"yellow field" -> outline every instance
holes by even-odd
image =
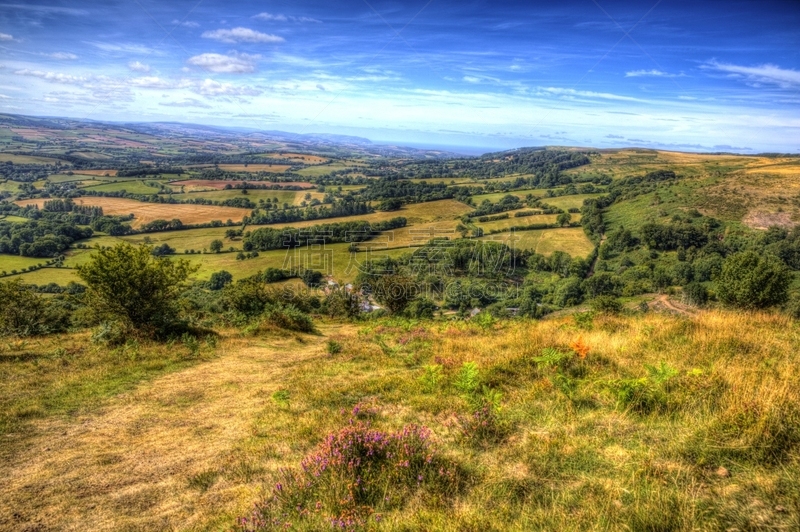
[[[238,165],[234,164],[223,164],[218,167],[223,170],[238,172],[264,172],[283,173],[291,167],[287,165],[255,164],[249,164],[245,165],[241,164]]]
[[[481,240],[491,240],[504,243],[518,249],[526,249],[547,256],[556,251],[563,251],[574,257],[586,257],[592,252],[594,246],[581,227],[575,228],[562,228],[539,230],[509,232],[496,234],[481,238]]]
[[[121,215],[134,214],[134,220],[131,225],[137,227],[149,222],[159,219],[179,219],[185,224],[192,224],[205,223],[217,220],[224,222],[229,219],[237,223],[250,214],[251,210],[229,207],[183,204],[165,204],[145,203],[133,200],[121,198],[91,197],[86,197],[75,200],[77,204],[102,207],[105,215]],[[15,202],[21,206],[36,204],[41,209],[46,199],[34,199]]]
[[[306,164],[321,164],[327,162],[329,159],[318,156],[305,154],[293,153],[272,153],[265,156],[278,159],[287,159],[296,160],[299,162]]]
[[[555,223],[558,215],[536,215],[524,217],[514,217],[512,211],[509,218],[482,223],[476,221],[475,225],[482,228],[487,232],[494,230],[501,230],[508,229],[515,226],[517,227],[542,223],[553,224]],[[573,221],[576,221],[576,216],[579,220],[580,214],[573,215]],[[531,209],[522,209],[526,211]]]
[[[117,170],[110,169],[106,170],[100,169],[98,170],[82,170],[79,172],[83,175],[102,176],[117,176]]]

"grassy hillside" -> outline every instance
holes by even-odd
[[[540,321],[496,321],[482,314],[470,321],[377,320],[353,325],[320,322],[318,335],[289,334],[262,327],[244,336],[229,330],[215,344],[127,344],[115,349],[95,348],[83,335],[0,345],[4,443],[0,463],[0,520],[16,530],[28,527],[106,530],[220,530],[233,528],[238,516],[265,516],[292,530],[325,530],[333,519],[351,522],[344,528],[379,530],[788,530],[800,527],[800,421],[797,323],[775,314],[713,311],[676,314],[630,312],[618,317],[582,313]],[[327,456],[341,439],[325,440],[327,434],[351,437],[368,427],[388,437],[412,423],[428,429],[407,429],[398,441],[411,442],[422,433],[425,461],[413,463],[417,450],[407,450],[420,479],[406,483],[405,466],[358,455],[374,469],[355,489],[352,469],[331,466],[305,488],[292,482],[289,470],[299,475],[301,459]],[[348,492],[358,497],[353,503],[340,499]]]

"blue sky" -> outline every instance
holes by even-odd
[[[506,2],[423,0],[399,3],[374,0],[240,2],[127,0],[123,1],[15,2],[0,3],[0,112],[122,121],[176,121],[312,133],[341,133],[406,144],[500,148],[530,145],[639,146],[685,150],[768,151],[800,151],[800,1],[637,1],[581,0]]]

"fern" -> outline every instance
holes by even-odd
[[[563,367],[567,365],[574,356],[574,353],[566,352],[568,353],[561,352],[554,348],[546,348],[541,351],[541,356],[532,358],[533,360],[540,368]]]
[[[442,365],[428,365],[424,367],[424,373],[419,380],[424,392],[433,394],[442,378]]]
[[[380,338],[376,338],[376,342],[386,356],[392,356],[396,355],[400,348],[393,348],[389,346]]]
[[[479,372],[476,362],[465,362],[462,366],[455,380],[454,385],[458,390],[464,394],[469,395],[473,394],[478,389],[480,382]]]
[[[650,379],[656,384],[661,385],[678,375],[678,371],[674,368],[670,366],[663,361],[662,360],[658,366],[644,364],[649,374]]]

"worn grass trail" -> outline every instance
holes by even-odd
[[[153,530],[227,528],[236,514],[246,511],[259,495],[262,476],[249,467],[247,451],[237,446],[251,435],[254,419],[260,415],[260,424],[273,401],[272,395],[292,373],[294,365],[324,355],[324,336],[285,335],[281,337],[231,338],[221,342],[218,359],[156,379],[109,400],[101,409],[74,418],[50,418],[37,423],[12,460],[0,464],[0,530]],[[339,327],[326,327],[325,332],[336,332]]]

